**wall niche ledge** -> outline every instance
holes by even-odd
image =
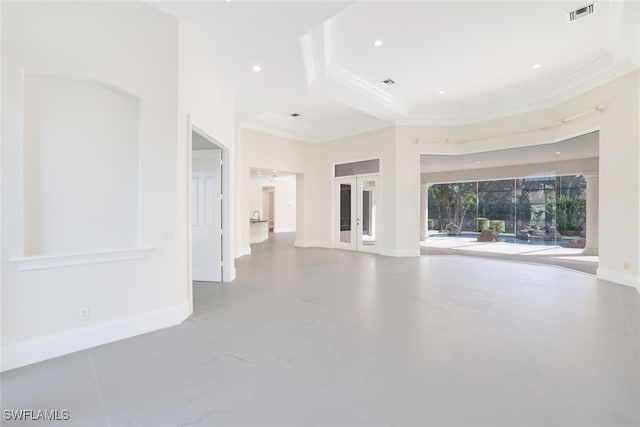
[[[146,253],[151,248],[142,247],[134,248],[93,252],[72,254],[27,256],[9,259],[10,262],[15,263],[20,271],[24,271],[57,268],[84,265],[91,264],[131,260],[144,258]]]

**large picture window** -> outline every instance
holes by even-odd
[[[434,184],[428,190],[428,224],[431,236],[475,236],[487,229],[491,229],[501,235],[502,240],[510,243],[546,245],[561,245],[586,236],[586,181],[582,175],[559,176],[548,174],[510,179]]]

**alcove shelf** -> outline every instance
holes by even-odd
[[[151,248],[141,247],[136,248],[113,250],[94,252],[71,254],[27,256],[9,259],[9,261],[17,264],[19,271],[26,271],[65,267],[82,265],[100,263],[122,261],[144,258],[146,253]]]

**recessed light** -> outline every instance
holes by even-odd
[[[482,162],[478,161],[473,162],[476,164],[480,164]]]
[[[293,116],[291,117],[297,117],[301,115],[298,113],[293,113],[289,115]]]
[[[374,46],[378,47],[382,46],[383,42],[380,40],[375,40],[373,44],[374,44]]]
[[[443,90],[441,90],[437,93],[440,95],[446,94],[445,93],[445,91]]]
[[[273,172],[276,173],[279,171],[274,169]]]
[[[257,72],[261,71],[261,67],[258,65],[254,65],[252,68],[253,71]]]
[[[534,69],[538,69],[542,67],[542,64],[538,63],[535,64],[531,67]]]
[[[560,151],[556,151],[555,153],[556,155],[560,155],[562,153]]]

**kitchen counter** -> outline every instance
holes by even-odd
[[[259,243],[264,241],[269,238],[269,233],[268,229],[269,219],[263,219],[259,220],[255,219],[250,219],[250,244]]]

